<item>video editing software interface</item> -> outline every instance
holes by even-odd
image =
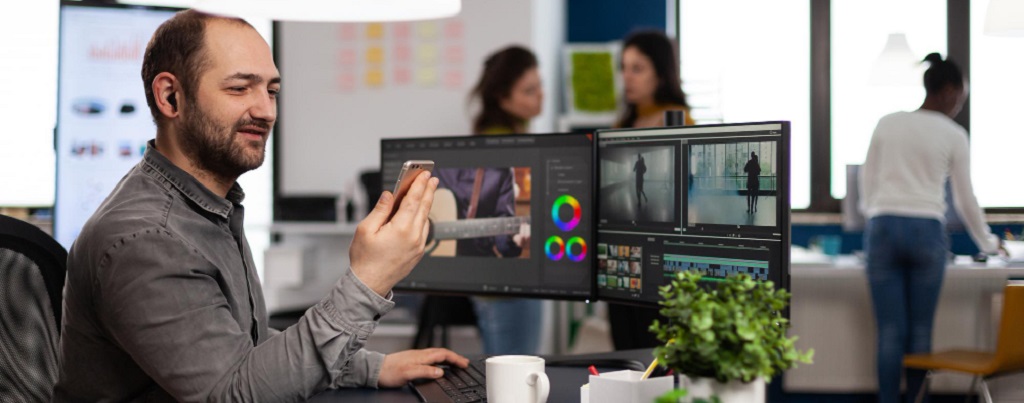
[[[598,131],[596,152],[598,187],[596,264],[597,299],[654,306],[660,299],[658,288],[671,282],[678,271],[700,270],[706,285],[732,274],[745,273],[757,280],[771,280],[779,287],[789,288],[789,122],[766,122],[745,124]]]
[[[381,142],[382,176],[385,189],[392,190],[405,160],[432,160],[435,164],[433,175],[440,180],[430,215],[432,234],[423,259],[407,278],[396,286],[404,290],[478,295],[482,294],[528,296],[541,298],[587,300],[593,297],[592,271],[594,260],[592,199],[594,180],[592,134],[549,134],[543,135],[386,139]]]

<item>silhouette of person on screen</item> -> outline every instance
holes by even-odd
[[[757,194],[759,190],[759,177],[761,170],[758,157],[755,152],[751,152],[751,156],[750,158],[744,167],[744,171],[747,175],[747,182],[746,186],[747,190],[747,203],[748,207],[747,212],[749,214],[756,212],[757,202]]]
[[[638,200],[638,204],[642,204],[642,202],[648,200],[646,193],[644,191],[644,175],[647,169],[645,162],[642,156],[638,152],[637,157],[637,161],[634,165],[633,170],[636,175],[636,191]],[[640,198],[643,197],[643,200]]]

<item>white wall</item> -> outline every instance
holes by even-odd
[[[55,155],[53,147],[53,131],[56,119],[58,16],[58,1],[27,1],[0,13],[0,49],[3,55],[0,65],[0,77],[5,78],[0,99],[0,122],[4,123],[0,135],[0,206],[49,206],[53,204],[55,180]]]

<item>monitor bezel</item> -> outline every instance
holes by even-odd
[[[473,296],[496,297],[525,298],[585,302],[595,302],[597,289],[596,278],[596,255],[591,254],[592,263],[589,268],[588,293],[584,295],[557,295],[541,293],[512,293],[460,290],[452,290],[421,288],[413,288],[396,285],[393,289],[400,292],[445,296]],[[380,168],[383,173],[384,157],[384,144],[390,142],[427,141],[456,141],[477,138],[516,136],[544,137],[559,136],[567,138],[584,136],[590,142],[591,156],[595,155],[596,143],[596,135],[591,132],[553,132],[551,133],[534,133],[491,136],[487,135],[455,135],[389,138],[382,138],[380,144]],[[591,230],[587,241],[594,249],[596,254],[596,244],[597,214],[596,202],[590,210]],[[592,158],[590,169],[590,189],[592,197],[596,196],[597,186],[596,175],[597,171]],[[384,190],[389,190],[389,183],[383,183],[384,179],[382,174],[382,185]]]
[[[665,126],[646,128],[620,128],[596,130],[593,141],[594,181],[594,216],[600,209],[600,198],[598,194],[600,179],[600,167],[599,152],[601,138],[607,135],[635,132],[639,133],[670,130],[691,130],[697,128],[708,128],[753,126],[775,124],[781,125],[781,134],[779,142],[779,176],[785,176],[786,180],[777,185],[779,217],[778,223],[780,267],[783,271],[775,288],[791,291],[791,265],[790,261],[791,243],[791,133],[789,121],[758,121],[756,122],[728,123],[669,127]],[[595,300],[618,304],[654,308],[661,308],[660,304],[646,300],[604,295],[596,282],[598,267],[595,259],[593,279]],[[595,247],[599,242],[600,231],[598,227],[599,223],[595,220],[594,231]],[[707,133],[694,133],[694,135],[704,135]],[[784,313],[788,318],[788,308]],[[771,238],[756,238],[766,240]]]

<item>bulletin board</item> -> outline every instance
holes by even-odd
[[[275,30],[277,63],[282,75],[282,93],[279,100],[277,194],[287,196],[356,192],[359,171],[379,169],[379,143],[381,138],[469,134],[472,115],[468,95],[479,75],[486,55],[513,43],[530,47],[541,40],[534,26],[538,18],[537,1],[472,0],[463,2],[462,12],[456,17],[429,21],[384,23],[278,23]]]

